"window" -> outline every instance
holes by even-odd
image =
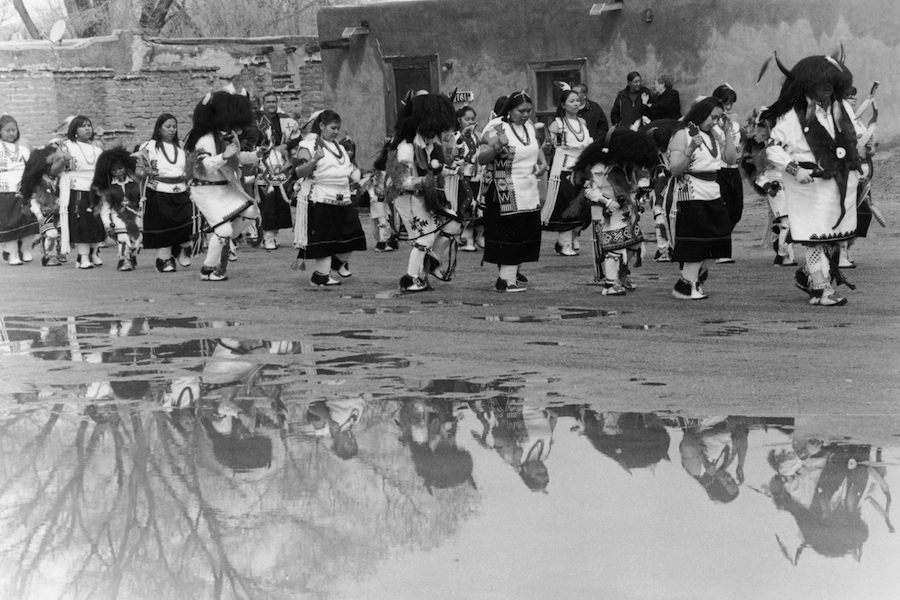
[[[562,90],[555,82],[563,82],[571,86],[583,82],[585,78],[586,59],[582,58],[572,60],[529,63],[529,72],[532,84],[535,116],[535,121],[549,124],[554,117]]]

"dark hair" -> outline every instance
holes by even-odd
[[[339,142],[338,143],[348,152],[352,165],[357,165],[356,158],[356,144],[350,137],[346,137]]]
[[[335,111],[329,110],[323,110],[316,118],[313,122],[310,129],[311,133],[321,134],[321,129],[324,125],[328,125],[334,123],[341,123],[341,117]]]
[[[93,125],[88,117],[82,115],[78,115],[72,119],[67,132],[67,139],[74,142],[76,138],[77,129],[81,127],[86,123]],[[92,126],[92,133],[89,141],[93,141],[96,134]]]
[[[504,95],[497,98],[494,104],[493,111],[493,115],[499,116],[509,96]]]
[[[724,104],[732,104],[737,101],[737,95],[734,89],[725,84],[716,87],[711,96],[718,99]]]
[[[514,109],[526,103],[533,104],[531,97],[525,92],[521,91],[522,92],[517,92],[508,96],[499,114],[499,116],[503,118],[504,122],[508,120],[509,113]]]
[[[14,118],[11,115],[5,114],[0,117],[0,129],[10,122],[16,125],[17,133],[15,138],[12,142],[17,142],[21,136],[21,132],[18,127],[18,124]]]
[[[556,117],[563,117],[565,113],[564,105],[568,98],[573,95],[577,95],[577,93],[573,88],[568,90],[563,90],[560,95],[560,99],[556,109]]]
[[[163,113],[158,118],[154,127],[151,139],[156,142],[156,147],[159,149],[162,143],[161,128],[168,120],[176,120],[176,132],[172,142],[176,149],[176,158],[177,156],[177,149],[179,145],[179,142],[177,130],[177,126],[178,122],[176,117],[168,113]]]
[[[697,126],[709,117],[713,110],[717,107],[724,109],[722,102],[718,98],[712,97],[704,97],[693,104],[682,120],[682,128],[687,128],[691,123]]]
[[[573,84],[572,89],[576,91],[580,89],[584,91],[582,92],[586,94],[590,91],[589,90],[587,85],[583,83],[578,83],[574,85]]]
[[[858,92],[857,88],[852,85],[846,90],[845,94],[845,98],[856,97],[856,96]]]
[[[641,78],[641,77],[640,73],[636,71],[632,71],[627,74],[626,78],[629,83],[635,79],[636,78]]]
[[[271,90],[261,95],[261,100],[264,102],[266,98],[270,97],[274,97],[277,99],[278,95],[273,91]]]
[[[456,124],[455,129],[458,131],[460,128],[459,124],[459,120],[469,112],[471,112],[477,116],[475,109],[468,105],[464,105],[456,111],[455,116],[456,120]]]

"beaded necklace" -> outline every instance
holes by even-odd
[[[516,130],[516,126],[511,122],[509,122],[510,128],[512,132],[516,138],[522,145],[526,146],[530,145],[530,136],[526,125],[524,124],[522,125],[524,132],[524,140],[519,135]]]
[[[706,133],[705,135],[701,135],[701,140],[704,147],[706,147],[710,155],[715,158],[718,154],[717,150],[717,146],[716,142],[712,140],[711,134]],[[709,137],[712,142],[711,145],[706,142],[706,137]],[[705,133],[701,131],[701,134]]]
[[[339,164],[344,164],[344,156],[341,145],[335,142],[333,142],[337,148],[337,152],[330,149],[326,140],[322,139],[322,146],[326,151],[337,159]]]
[[[173,145],[175,152],[174,160],[169,158],[166,152],[165,145],[166,143],[161,141],[158,145],[158,149],[159,148],[166,161],[170,164],[175,165],[178,158],[178,150],[177,146]]]
[[[19,146],[13,142],[13,151],[9,150],[7,141],[0,141],[2,144],[5,155],[6,154],[10,157],[9,164],[18,163],[20,154]]]
[[[97,158],[97,148],[88,142],[81,142],[76,139],[75,144],[84,159],[85,163],[89,166],[93,166],[96,162]],[[88,144],[92,149],[92,159],[88,161],[86,154],[82,148],[81,149],[81,144]]]
[[[569,130],[573,135],[578,142],[582,142],[584,139],[584,128],[581,123],[580,119],[576,118],[576,122],[578,125],[578,129],[573,128],[570,121],[569,117],[565,116],[567,117],[563,117],[563,121],[565,128]]]

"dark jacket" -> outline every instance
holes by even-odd
[[[609,129],[609,125],[605,113],[599,104],[589,99],[586,99],[585,106],[578,112],[578,116],[585,120],[589,131],[594,141],[602,141],[605,137]]]
[[[635,100],[630,99],[631,90],[628,86],[619,92],[614,102],[610,115],[610,121],[612,125],[621,128],[629,128],[635,121],[639,121],[642,117],[646,115],[647,107],[641,102],[641,96],[645,93],[652,97],[652,92],[647,88],[642,86],[635,96]]]
[[[679,93],[673,89],[665,89],[655,100],[651,100],[651,104],[648,115],[651,120],[666,119],[678,119],[682,117],[680,98]]]

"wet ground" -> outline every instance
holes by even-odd
[[[306,272],[290,270],[291,251],[240,250],[228,283],[201,283],[195,266],[171,275],[156,274],[143,254],[137,272],[0,267],[0,432],[0,598],[69,598],[534,598],[895,598],[900,587],[900,547],[891,518],[891,490],[900,474],[900,362],[897,357],[900,234],[877,226],[857,247],[848,307],[810,308],[790,282],[792,270],[771,265],[771,251],[761,246],[766,212],[750,198],[736,233],[736,265],[713,265],[707,302],[685,304],[669,297],[676,268],[651,261],[635,272],[639,290],[622,298],[602,297],[592,284],[589,252],[574,258],[555,257],[547,235],[541,262],[526,267],[530,291],[510,296],[493,292],[494,268],[479,265],[481,254],[461,254],[457,277],[432,292],[403,297],[395,291],[407,254],[362,253],[351,261],[354,275],[334,290],[312,289]],[[887,200],[898,187],[894,159],[880,164],[885,177],[881,206],[891,224],[900,223],[900,209]]]

